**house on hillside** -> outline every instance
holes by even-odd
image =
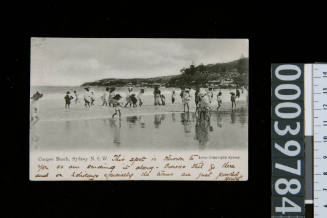
[[[201,73],[199,74],[205,75],[209,74],[209,71],[198,71],[195,73]]]
[[[220,84],[221,86],[232,87],[236,87],[236,84],[235,84],[233,79],[231,78],[224,78],[223,81],[222,79]]]
[[[133,87],[133,83],[130,82],[125,85],[128,87]]]
[[[163,85],[160,83],[153,83],[149,86],[154,87],[159,87]]]
[[[208,81],[208,83],[207,83],[209,87],[211,87],[218,88],[221,83],[221,80],[210,80],[212,81]]]
[[[239,73],[236,68],[234,68],[229,71],[227,73],[230,78],[236,77],[240,74]]]
[[[102,82],[102,85],[105,86],[110,86],[110,84],[111,86],[110,81],[106,81]]]
[[[146,82],[142,82],[141,85],[141,87],[149,87],[150,85],[150,84]]]

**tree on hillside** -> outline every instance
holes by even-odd
[[[195,66],[193,64],[188,68],[183,68],[181,69],[181,73],[185,76],[193,76],[195,74],[196,70]]]
[[[241,74],[243,74],[247,72],[248,72],[248,59],[246,58],[244,58],[243,54],[240,59],[238,61],[236,65],[236,67],[237,71]]]
[[[206,69],[204,65],[203,64],[202,62],[201,64],[197,66],[198,71],[200,72],[204,72]]]
[[[234,78],[233,77],[234,83],[239,87],[243,87],[241,86],[245,87],[248,86],[248,75],[244,73],[245,74],[240,74],[240,75]]]
[[[226,71],[226,66],[222,65],[220,69],[221,72],[226,72],[227,70]]]

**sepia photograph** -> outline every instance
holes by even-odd
[[[30,113],[30,152],[45,154],[53,152],[126,152],[132,154],[136,152],[175,152],[176,154],[186,152],[205,152],[215,155],[233,154],[233,151],[242,153],[247,168],[248,139],[249,65],[249,39],[191,39],[141,38],[40,38],[36,37],[31,39]]]

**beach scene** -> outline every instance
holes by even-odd
[[[222,89],[223,103],[219,111],[213,110],[211,113],[210,126],[197,125],[197,118],[195,113],[196,107],[195,102],[190,102],[190,113],[184,113],[180,90],[175,89],[178,97],[173,105],[170,100],[163,106],[159,105],[155,107],[151,88],[145,91],[144,100],[144,104],[140,107],[121,107],[122,116],[120,121],[118,118],[111,118],[114,111],[114,107],[102,106],[101,93],[104,92],[104,88],[96,87],[97,93],[95,103],[89,110],[85,108],[82,95],[76,103],[73,99],[69,112],[63,108],[63,100],[66,90],[76,90],[83,93],[82,87],[61,87],[56,89],[52,87],[52,90],[46,87],[35,87],[35,90],[39,90],[44,94],[44,98],[40,102],[40,116],[43,119],[31,129],[32,143],[32,149],[51,150],[72,150],[76,149],[81,150],[89,149],[92,143],[92,149],[108,149],[113,150],[122,149],[131,150],[143,148],[153,150],[170,149],[174,148],[179,149],[222,149],[226,148],[247,149],[248,116],[247,103],[247,91],[243,92],[238,100],[236,109],[231,110],[230,92],[235,90]],[[162,89],[166,96],[171,98],[172,88]],[[127,94],[127,90],[121,89],[121,95]],[[213,102],[213,109],[217,108],[217,102]],[[234,137],[229,136],[234,133]]]
[[[30,147],[31,151],[104,151],[201,151],[248,150],[248,145],[248,40],[199,40],[183,39],[177,40],[159,39],[83,39],[33,38],[31,42],[31,54]]]

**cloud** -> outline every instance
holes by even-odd
[[[31,85],[79,85],[83,82],[106,78],[122,78],[149,77],[178,74],[183,67],[189,66],[192,62],[196,64],[205,63],[203,64],[233,61],[243,55],[248,57],[248,40],[240,39],[107,39],[103,38],[99,39],[91,38],[31,38]]]

